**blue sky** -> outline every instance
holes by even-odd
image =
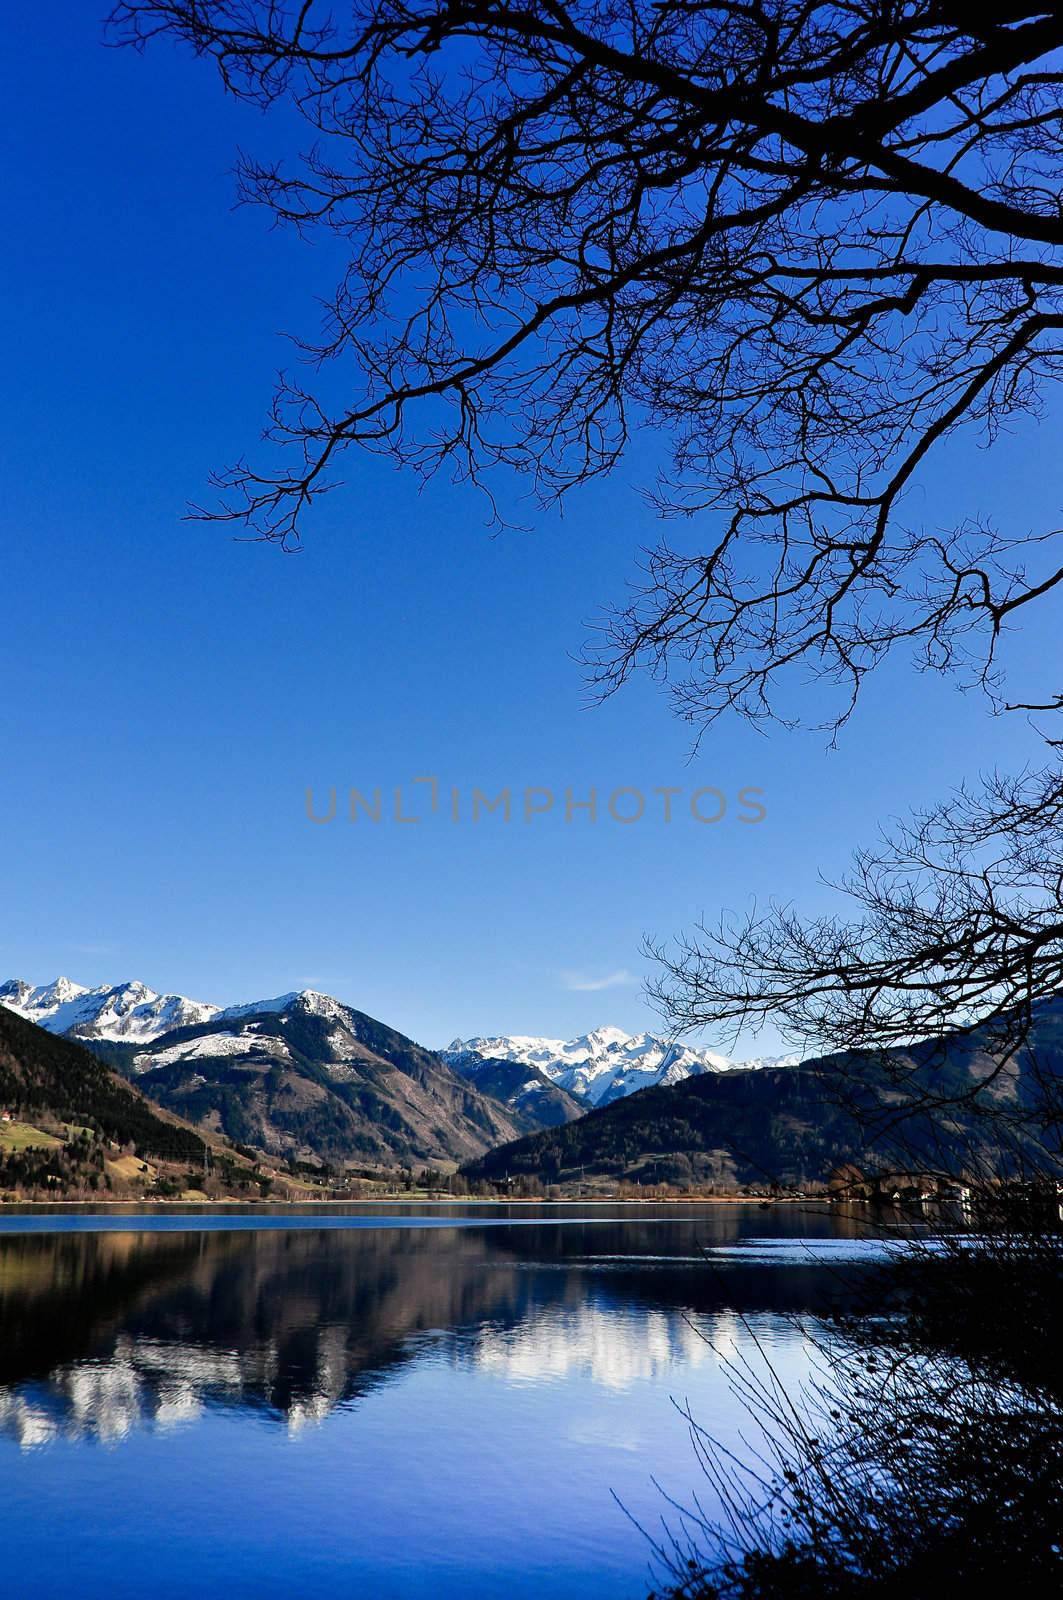
[[[143,58],[103,48],[95,8],[71,2],[11,16],[3,76],[6,351],[0,653],[5,733],[0,799],[4,870],[0,973],[42,982],[62,972],[88,983],[131,977],[223,1004],[306,985],[326,989],[430,1044],[476,1032],[576,1033],[607,1020],[635,1030],[655,1022],[642,997],[640,942],[776,895],[813,912],[831,903],[818,874],[834,875],[879,824],[994,762],[1014,766],[1037,754],[1037,739],[1021,721],[989,721],[982,701],[897,663],[877,677],[835,752],[817,734],[763,736],[733,722],[713,729],[691,761],[690,734],[647,682],[592,710],[574,658],[598,605],[621,596],[636,554],[658,531],[635,486],[652,474],[651,450],[526,533],[490,537],[476,496],[440,480],[424,491],[381,460],[346,461],[347,487],[322,504],[303,552],[293,556],[181,518],[213,468],[254,447],[275,370],[290,358],[278,330],[314,331],[313,295],[331,287],[327,253],[268,229],[264,215],[232,209],[236,147],[274,152],[286,129],[226,100],[207,68],[161,48]],[[560,798],[553,814],[530,822],[451,823],[445,811],[414,826],[307,822],[305,790],[396,788],[425,773],[462,791],[550,786]],[[1059,521],[1033,434],[1019,433],[990,459],[958,446],[926,482],[926,514],[944,521],[957,506]],[[720,787],[733,803],[721,824],[698,826],[683,799],[665,826],[656,800],[637,825],[563,820],[561,794],[626,786]],[[1058,649],[1046,616],[1013,644],[1021,666]],[[734,798],[744,785],[764,790],[765,822],[741,826]]]

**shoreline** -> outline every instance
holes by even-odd
[[[266,1215],[296,1212],[327,1215],[348,1209],[373,1209],[381,1206],[456,1207],[491,1209],[519,1207],[561,1207],[578,1205],[583,1207],[710,1206],[721,1205],[767,1207],[830,1203],[827,1195],[781,1197],[777,1199],[753,1196],[671,1196],[659,1198],[589,1198],[585,1197],[492,1199],[476,1198],[414,1198],[391,1194],[375,1199],[285,1201],[228,1199],[202,1201],[125,1199],[103,1201],[84,1199],[21,1201],[0,1199],[0,1217],[6,1214],[52,1214],[66,1210],[111,1213],[151,1214],[157,1212],[196,1215],[237,1211]]]

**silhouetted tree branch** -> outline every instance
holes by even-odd
[[[848,916],[806,919],[784,904],[699,929],[672,948],[652,947],[659,964],[654,997],[678,1027],[756,1028],[771,1020],[802,1047],[814,1050],[895,1050],[918,1040],[951,1040],[957,1028],[975,1029],[1002,1064],[1025,1043],[1038,1008],[1063,991],[1063,857],[1060,846],[1063,811],[1063,776],[1058,764],[1014,779],[992,775],[882,836],[878,847],[859,852],[847,877],[837,887],[853,908]],[[1048,1098],[1057,1118],[1063,1098],[1057,1083]]]
[[[293,455],[223,474],[221,516],[290,542],[351,444],[388,452],[420,474],[446,468],[491,490],[496,467],[525,472],[545,499],[615,467],[634,423],[652,422],[671,440],[673,465],[655,491],[664,513],[697,515],[701,549],[660,547],[632,604],[609,618],[592,652],[591,674],[606,693],[641,665],[670,678],[679,712],[699,725],[731,707],[751,717],[798,715],[783,685],[810,672],[841,685],[844,719],[867,672],[900,644],[939,670],[963,666],[995,688],[997,644],[1009,621],[1063,580],[1058,530],[987,526],[972,507],[941,531],[905,514],[905,495],[948,436],[965,427],[991,445],[1014,416],[1043,406],[1063,357],[1062,10],[1009,0],[989,8],[950,0],[570,0],[357,0],[347,7],[243,0],[123,0],[112,14],[113,37],[140,45],[171,34],[214,62],[228,91],[260,107],[284,100],[306,118],[315,142],[293,163],[251,158],[241,165],[241,195],[301,230],[324,229],[346,241],[350,259],[308,362],[343,372],[340,404],[289,381],[276,397],[270,434]]]

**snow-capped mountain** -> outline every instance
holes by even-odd
[[[614,1026],[604,1026],[572,1040],[517,1035],[456,1039],[440,1055],[451,1064],[475,1055],[485,1060],[514,1061],[537,1069],[556,1084],[598,1107],[647,1087],[672,1085],[699,1074],[797,1064],[798,1054],[736,1061],[711,1050],[671,1041],[646,1033],[631,1035]]]
[[[77,984],[62,976],[50,984],[34,987],[16,978],[0,984],[0,1003],[22,1017],[52,1032],[90,1040],[148,1042],[175,1028],[205,1023],[218,1014],[218,1007],[172,994],[160,994],[137,981],[89,988]]]
[[[514,1120],[500,1100],[480,1092],[425,1049],[390,1027],[330,996],[308,989],[227,1008],[200,1025],[170,1032],[125,1053],[122,1068],[153,1101],[187,1119],[278,1155],[340,1163],[349,1160],[381,1166],[466,1159],[542,1126],[542,1121]]]
[[[565,1090],[534,1065],[510,1059],[485,1057],[472,1050],[466,1051],[439,1052],[455,1072],[482,1092],[504,1103],[524,1132],[551,1126],[558,1126],[582,1116],[588,1110],[588,1101]]]
[[[280,1156],[387,1167],[442,1160],[463,1162],[544,1125],[550,1119],[512,1113],[502,1098],[483,1092],[406,1036],[328,995],[306,989],[223,1009],[175,995],[160,995],[138,983],[90,989],[63,978],[37,989],[17,979],[0,984],[0,1004],[28,1021],[86,1044],[136,1083],[149,1100],[193,1123]],[[545,1083],[548,1096],[559,1096],[553,1085]]]
[[[676,1084],[692,1076],[738,1069],[793,1065],[801,1058],[794,1055],[735,1061],[709,1049],[672,1041],[648,1033],[630,1034],[615,1026],[605,1026],[571,1040],[518,1035],[458,1039],[437,1054],[461,1076],[513,1110],[529,1110],[521,1101],[554,1085],[576,1099],[556,1105],[557,1121],[568,1120],[580,1105],[602,1106],[646,1087]],[[17,978],[0,984],[0,1004],[49,1031],[82,1039],[147,1047],[174,1030],[211,1024],[210,1034],[174,1046],[174,1060],[184,1052],[221,1058],[242,1052],[247,1031],[257,1031],[256,1017],[291,1014],[320,1018],[342,1032],[358,1014],[335,998],[308,989],[222,1008],[175,994],[161,994],[136,981],[88,988],[63,977],[36,988]],[[516,1063],[528,1069],[526,1081],[507,1078],[504,1063]],[[151,1070],[152,1055],[136,1055],[131,1064],[134,1072]]]
[[[341,1022],[355,1014],[351,1007],[333,997],[311,989],[305,989],[300,991],[291,991],[276,997],[237,1004],[214,1012],[214,1020],[221,1022],[239,1020],[246,1017],[268,1013],[280,1014],[295,1008],[309,1015],[319,1016]]]

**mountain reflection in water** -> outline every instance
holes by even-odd
[[[659,1482],[680,1499],[701,1487],[676,1399],[728,1440],[738,1439],[744,1422],[721,1362],[766,1345],[782,1378],[800,1383],[809,1361],[798,1318],[837,1306],[878,1251],[824,1207],[671,1207],[610,1212],[513,1209],[513,1227],[498,1210],[404,1215],[303,1217],[223,1218],[221,1232],[174,1214],[119,1223],[4,1215],[0,1232],[0,1503],[11,1594],[110,1600],[115,1580],[175,1600],[189,1592],[235,1600],[322,1592],[387,1600],[634,1600],[648,1591],[646,1541],[612,1496],[647,1526],[664,1511]]]
[[[718,1209],[692,1222],[591,1220],[558,1227],[497,1229],[471,1225],[427,1232],[414,1229],[322,1230],[171,1233],[169,1231],[0,1237],[0,1428],[30,1447],[58,1435],[118,1440],[138,1426],[166,1427],[198,1416],[207,1406],[254,1409],[296,1430],[353,1401],[433,1345],[435,1354],[513,1379],[540,1382],[576,1372],[615,1389],[733,1348],[737,1315],[824,1311],[825,1295],[836,1298],[822,1265],[800,1254],[775,1267],[770,1250],[713,1254],[711,1234],[735,1238],[733,1217]],[[826,1218],[773,1215],[797,1224],[803,1236]],[[671,1254],[660,1254],[663,1222]]]

